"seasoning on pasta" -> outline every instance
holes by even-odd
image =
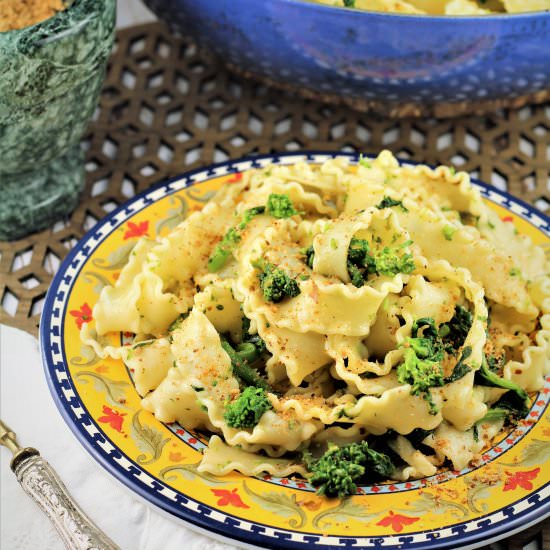
[[[212,433],[199,470],[220,476],[234,469],[246,474],[303,475],[318,487],[319,494],[340,497],[354,493],[358,484],[384,479],[404,480],[433,475],[441,468],[463,469],[477,459],[496,434],[528,413],[531,393],[540,388],[550,365],[550,271],[544,252],[488,208],[466,174],[444,167],[402,166],[385,150],[374,160],[361,159],[357,166],[340,157],[318,165],[302,163],[267,167],[245,173],[241,181],[224,188],[200,211],[192,214],[168,235],[156,241],[146,237],[138,242],[114,286],[104,288],[93,312],[94,323],[83,327],[81,339],[101,356],[122,358],[131,371],[144,408],[161,420]],[[125,348],[101,347],[100,338],[111,330],[135,332],[134,344]]]

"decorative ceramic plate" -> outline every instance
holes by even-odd
[[[220,164],[185,174],[139,195],[109,215],[82,239],[63,263],[48,293],[40,333],[46,374],[54,399],[69,427],[94,458],[123,483],[157,507],[194,526],[243,545],[266,548],[345,547],[375,547],[413,549],[475,547],[503,537],[539,521],[550,513],[550,413],[550,376],[544,389],[535,397],[528,417],[483,454],[484,466],[445,472],[422,480],[403,483],[388,483],[359,487],[359,494],[343,501],[319,497],[307,482],[294,479],[249,478],[237,473],[216,477],[196,471],[207,441],[203,436],[176,424],[165,425],[140,408],[140,399],[124,363],[111,359],[101,360],[80,343],[79,332],[82,323],[90,319],[101,289],[116,280],[139,236],[158,237],[166,234],[194,210],[202,208],[217,189],[240,179],[240,172],[270,163],[289,164],[299,161],[319,163],[342,153],[306,153],[268,156]],[[530,206],[479,182],[475,182],[487,202],[501,217],[541,245],[550,245],[550,221]],[[112,342],[118,345],[126,336],[120,333]]]

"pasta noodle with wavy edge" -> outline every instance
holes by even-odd
[[[532,392],[539,390],[550,370],[550,295],[549,266],[542,251],[488,209],[465,173],[455,173],[445,167],[401,166],[387,150],[374,159],[351,167],[343,157],[317,165],[270,166],[246,173],[240,183],[227,187],[201,211],[192,214],[171,233],[158,241],[148,238],[139,240],[114,286],[103,290],[93,312],[94,323],[82,326],[81,339],[99,356],[122,359],[133,372],[137,391],[143,396],[142,405],[160,420],[211,431],[213,435],[199,470],[221,476],[234,469],[247,475],[307,473],[299,455],[303,449],[335,443],[342,445],[394,432],[387,442],[400,461],[393,475],[402,480],[432,475],[446,460],[459,470],[476,458],[487,441],[502,429],[502,420],[482,421],[487,411],[506,395],[506,389],[476,384],[476,372],[492,352],[500,362],[499,375]],[[441,365],[442,383],[423,391],[416,391],[398,375],[419,320],[428,318],[442,335],[461,307],[471,319],[456,348],[446,348]],[[261,361],[252,363],[265,382],[266,409],[248,428],[228,424],[227,409],[244,392],[244,382],[227,352],[227,345],[250,350],[253,342],[263,341]],[[294,282],[293,296],[276,301],[268,299],[262,282],[267,264]],[[352,278],[349,253],[351,243],[367,243],[371,263]],[[208,260],[221,238],[232,230],[238,235],[219,269],[209,269]],[[286,216],[262,208],[273,196],[286,196],[294,209]],[[137,335],[131,347],[107,345],[109,332],[130,331]],[[415,429],[427,430],[420,449],[406,437]],[[407,255],[409,268],[394,267]],[[241,224],[252,207],[256,214]],[[461,373],[454,373],[463,355]]]

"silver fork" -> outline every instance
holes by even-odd
[[[29,447],[23,448],[18,445],[15,433],[0,420],[0,445],[4,446],[12,452],[12,457],[10,465],[24,491],[32,498],[51,520],[66,546],[70,550],[121,550],[118,546],[102,532],[82,510],[70,495],[64,484],[47,461],[42,458],[38,450]]]

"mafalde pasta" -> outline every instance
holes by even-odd
[[[104,288],[93,313],[94,322],[83,327],[82,338],[97,354],[122,359],[134,374],[134,382],[144,408],[161,421],[212,433],[199,470],[220,476],[234,469],[246,475],[302,475],[327,496],[354,494],[357,485],[386,479],[403,480],[434,475],[440,468],[467,469],[502,429],[527,415],[534,392],[540,389],[550,369],[550,268],[543,251],[488,209],[467,174],[444,167],[402,165],[386,150],[374,160],[360,159],[357,165],[339,157],[321,164],[272,165],[245,173],[240,181],[224,187],[201,211],[194,212],[165,238],[140,240],[113,287]],[[131,346],[105,346],[106,333],[128,331],[136,335]]]
[[[308,0],[315,2],[333,6],[364,10],[403,14],[424,15],[447,15],[451,16],[462,15],[468,16],[487,15],[497,13],[515,13],[550,10],[550,0]]]

